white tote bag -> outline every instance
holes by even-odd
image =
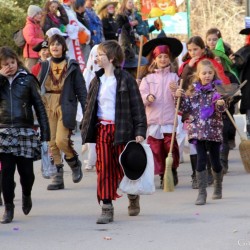
[[[145,195],[152,194],[155,192],[154,175],[154,164],[153,155],[150,147],[149,144],[141,143],[145,151],[147,159],[147,164],[144,172],[140,178],[136,180],[132,180],[128,178],[125,174],[119,186],[120,190],[125,193],[135,195]],[[120,156],[119,159],[120,164],[120,160]]]

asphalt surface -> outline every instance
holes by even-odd
[[[102,211],[96,200],[96,172],[85,172],[82,181],[78,184],[74,184],[71,179],[71,173],[69,167],[65,166],[65,189],[57,191],[47,191],[46,187],[51,182],[42,177],[40,170],[40,160],[35,163],[36,178],[32,194],[33,202],[33,208],[28,216],[23,215],[21,207],[21,192],[18,175],[15,176],[17,182],[15,204],[15,216],[13,222],[9,224],[0,224],[0,250],[66,250],[70,249],[103,250],[121,250],[126,249],[141,250],[227,250],[250,249],[250,175],[245,171],[241,161],[238,149],[239,142],[239,136],[237,136],[237,147],[229,153],[229,173],[224,177],[223,186],[223,200],[211,200],[213,187],[207,187],[208,195],[206,206],[194,206],[198,191],[191,188],[191,169],[186,147],[184,157],[185,162],[181,164],[178,171],[179,177],[179,184],[173,192],[165,192],[159,188],[159,177],[155,176],[156,191],[153,195],[141,196],[141,214],[136,217],[128,217],[127,212],[128,200],[126,195],[114,202],[115,213],[114,222],[107,225],[96,225],[96,220]],[[74,138],[76,148],[79,154],[81,151],[81,142],[79,132],[77,132]],[[242,116],[236,116],[236,120],[242,132],[244,123]],[[3,213],[4,208],[0,206],[0,213]]]

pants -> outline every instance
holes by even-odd
[[[148,137],[147,142],[150,146],[153,154],[154,159],[155,171],[155,175],[160,175],[164,174],[165,170],[165,161],[168,155],[170,148],[171,138],[172,134],[170,133],[165,133],[164,135],[164,139],[158,139],[154,138],[151,136]],[[176,169],[179,165],[179,150],[177,141],[175,136],[174,140],[173,153],[172,151],[173,157],[173,164],[172,168]]]
[[[63,125],[62,116],[62,112],[58,112],[53,115],[49,116],[49,122],[51,135],[51,139],[49,143],[52,155],[54,160],[54,164],[57,165],[61,164],[61,150],[65,155],[65,159],[69,159],[73,158],[76,154],[76,153],[73,148],[73,144],[71,140],[70,139],[72,132]]]
[[[97,180],[97,196],[99,204],[101,200],[114,200],[120,197],[117,193],[118,186],[124,175],[122,168],[119,163],[119,156],[124,148],[124,145],[114,145],[114,140],[115,124],[102,125],[104,124],[98,124],[96,146],[97,160],[96,164]]]
[[[22,187],[22,191],[23,195],[28,196],[32,195],[31,194],[32,187],[35,179],[33,168],[33,159],[20,156],[15,156],[11,154],[0,153],[0,158],[2,165],[2,188],[3,196],[5,204],[13,204],[14,196],[14,191],[15,187],[14,178],[16,166],[17,166],[17,169],[20,176],[20,182]]]
[[[221,143],[220,142],[208,141],[199,141],[198,139],[196,147],[197,151],[197,169],[195,169],[199,172],[206,170],[206,166],[208,161],[208,157],[211,157],[210,158],[211,164],[214,171],[217,173],[221,172],[222,168],[220,161],[220,147]],[[209,156],[208,156],[207,151],[209,152]]]

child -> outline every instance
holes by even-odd
[[[222,39],[222,35],[219,29],[215,28],[210,28],[206,33],[206,44],[210,50],[214,50],[216,46],[217,42],[221,37]],[[228,57],[232,54],[233,54],[233,52],[230,45],[226,43],[224,43],[225,53]]]
[[[41,141],[46,143],[50,138],[50,133],[47,115],[40,95],[38,91],[39,87],[38,82],[35,77],[27,72],[19,60],[17,54],[8,47],[0,47],[0,54],[0,115],[1,119],[0,124],[0,158],[2,170],[2,188],[5,206],[5,211],[1,223],[9,223],[13,220],[14,214],[14,191],[15,185],[14,178],[16,165],[19,173],[22,190],[22,208],[25,215],[29,214],[32,207],[31,191],[34,182],[33,161],[37,160],[41,158]],[[38,133],[33,129],[34,123],[32,110],[32,106],[34,106],[41,130],[41,138],[39,139]]]
[[[235,147],[235,140],[236,130],[226,113],[223,113],[223,142],[221,146],[221,152],[220,154],[221,164],[223,168],[223,172],[225,175],[228,171],[228,159],[230,147],[230,145],[234,145]],[[240,83],[236,72],[232,67],[232,62],[225,52],[224,44],[221,38],[217,41],[217,43],[215,49],[211,51],[215,54],[215,60],[216,60],[223,66],[225,73],[229,78],[231,83],[238,84]],[[240,100],[241,96],[238,95],[231,98],[230,102],[228,104],[228,109],[232,116],[232,118],[235,112],[235,104]]]
[[[37,77],[40,71],[41,66],[41,62],[46,60],[50,56],[48,46],[48,41],[45,40],[41,42],[34,47],[33,48],[34,51],[38,52],[40,58],[39,59],[38,63],[33,66],[31,70],[32,74],[33,74]]]
[[[48,116],[51,134],[51,139],[49,143],[55,165],[57,169],[57,173],[53,176],[52,183],[48,185],[47,190],[53,190],[64,189],[63,165],[61,158],[61,151],[65,154],[64,158],[71,169],[72,173],[72,179],[74,183],[79,183],[82,178],[82,165],[75,150],[71,139],[72,131],[75,127],[76,123],[77,104],[79,100],[83,111],[87,93],[84,80],[78,63],[76,60],[66,57],[67,47],[64,37],[56,34],[49,38],[49,49],[51,56],[50,60],[42,62],[39,76],[39,80],[41,84],[41,92]]]
[[[206,170],[205,172],[207,161],[207,150],[209,151],[210,159],[212,164],[214,179],[214,191],[212,199],[222,199],[222,167],[220,163],[220,145],[222,141],[222,131],[223,125],[221,112],[223,112],[225,103],[224,100],[220,100],[220,96],[216,91],[216,84],[222,84],[218,79],[216,71],[211,61],[206,59],[204,59],[198,63],[193,85],[190,86],[187,92],[183,97],[180,108],[183,111],[190,114],[190,121],[188,129],[188,138],[190,143],[196,144],[197,154],[197,161],[196,174],[198,182],[199,194],[195,204],[198,205],[205,205],[207,194],[206,189],[207,183]],[[179,97],[185,92],[179,88],[176,92],[176,96]]]
[[[229,78],[224,74],[224,70],[222,66],[214,59],[214,55],[210,49],[205,47],[205,43],[200,36],[193,36],[188,40],[187,44],[187,48],[188,52],[183,58],[184,63],[181,66],[179,70],[179,74],[183,81],[183,89],[186,91],[192,83],[192,77],[196,70],[197,64],[200,61],[206,58],[213,64],[216,69],[221,80],[226,84],[230,83]],[[192,184],[196,183],[196,171],[195,173],[196,166],[197,154],[195,153],[195,149],[192,149],[193,154],[190,156],[191,164],[193,172],[191,176],[192,178]],[[208,160],[208,183],[210,186],[213,182],[213,178],[210,165]],[[188,113],[183,115],[188,119]],[[193,189],[194,187],[196,185],[193,185]]]
[[[160,175],[161,179],[161,186],[165,170],[165,160],[169,152],[174,121],[175,109],[175,102],[173,92],[170,88],[171,84],[176,86],[179,79],[177,74],[171,72],[170,65],[171,61],[181,53],[182,49],[182,44],[178,39],[165,37],[167,38],[157,38],[150,41],[143,46],[150,48],[152,59],[151,65],[149,67],[150,74],[143,78],[140,86],[140,90],[144,104],[146,109],[148,129],[147,130],[147,141],[150,145],[154,156],[155,174]],[[173,152],[173,165],[172,169],[174,180],[174,184],[177,185],[178,183],[177,167],[179,166],[179,150],[176,138],[175,138]]]
[[[130,74],[120,68],[123,61],[124,57],[121,47],[116,41],[111,40],[101,43],[98,47],[98,53],[97,62],[102,69],[96,72],[96,76],[91,82],[87,100],[86,109],[82,124],[82,137],[83,143],[92,143],[96,142],[97,160],[96,164],[97,180],[97,194],[98,202],[102,201],[102,215],[97,219],[97,224],[106,224],[113,221],[114,208],[111,202],[120,196],[117,193],[117,189],[120,182],[123,177],[123,172],[118,160],[119,156],[127,142],[134,139],[138,142],[142,142],[146,136],[146,117],[144,107],[136,81]],[[139,195],[128,195],[130,204],[128,208],[128,212],[130,216],[135,216],[139,214],[140,210],[139,199]]]

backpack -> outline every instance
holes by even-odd
[[[24,28],[20,29],[13,33],[13,39],[15,43],[18,47],[22,48],[24,47],[26,42],[24,37],[23,34],[23,29]]]

